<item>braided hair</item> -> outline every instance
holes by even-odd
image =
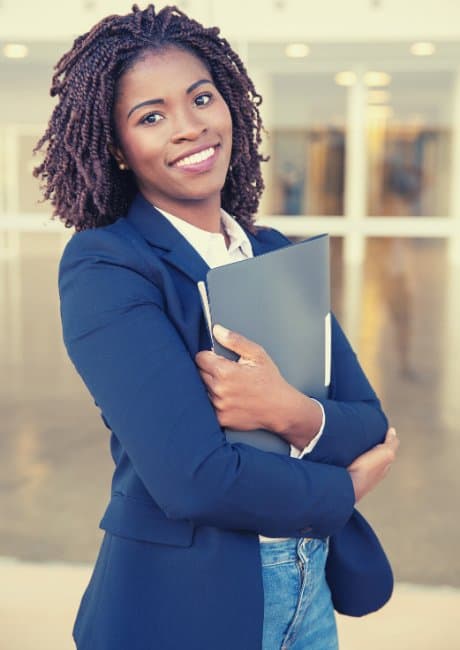
[[[120,171],[111,152],[117,143],[113,122],[113,110],[119,78],[149,51],[162,51],[172,46],[191,52],[208,68],[215,85],[229,107],[233,126],[232,154],[229,169],[221,193],[222,207],[235,217],[237,221],[251,230],[264,185],[259,164],[266,159],[259,152],[263,127],[258,107],[262,100],[249,77],[242,62],[216,27],[206,28],[174,6],[168,6],[157,12],[151,3],[143,11],[135,4],[130,14],[108,16],[95,25],[91,30],[76,39],[72,47],[56,64],[50,94],[59,98],[44,134],[36,145],[34,152],[46,146],[43,162],[34,169],[34,176],[41,178],[43,197],[54,205],[53,217],[58,216],[68,228],[73,227],[78,231],[110,224],[126,212],[137,190],[133,173]]]

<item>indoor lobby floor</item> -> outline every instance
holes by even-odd
[[[406,650],[453,650],[460,647],[460,633],[454,640],[453,617],[460,610],[459,509],[460,481],[460,401],[458,397],[460,345],[460,269],[448,264],[445,243],[436,240],[370,240],[363,270],[359,302],[348,300],[339,243],[333,245],[333,306],[339,317],[355,324],[352,340],[362,364],[401,440],[399,457],[385,482],[363,501],[360,509],[374,525],[392,562],[398,584],[394,600],[382,612],[360,621],[340,621],[344,650],[379,649]],[[69,360],[61,339],[57,285],[57,264],[66,236],[54,233],[0,234],[0,406],[2,415],[0,428],[0,581],[4,588],[0,601],[0,650],[64,650],[71,647],[68,628],[102,535],[97,526],[109,494],[112,465],[108,448],[108,433],[93,402]],[[67,642],[59,642],[52,635],[60,628]]]

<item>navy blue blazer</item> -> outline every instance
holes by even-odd
[[[261,451],[247,445],[227,443],[194,361],[197,351],[211,347],[195,283],[204,278],[209,267],[170,222],[138,194],[127,215],[110,225],[73,234],[65,249],[58,272],[64,342],[71,359],[101,411],[101,416],[111,432],[111,451],[115,465],[110,502],[101,522],[105,535],[90,582],[81,603],[73,634],[80,650],[259,650],[262,642],[263,596],[258,534],[275,537],[325,537],[342,530],[354,510],[353,484],[346,468],[358,455],[383,440],[388,425],[379,403],[336,319],[332,324],[332,380],[330,398],[322,402],[326,413],[326,428],[314,451],[302,460]],[[248,232],[255,256],[289,244],[289,240],[273,229],[259,229],[255,235]]]

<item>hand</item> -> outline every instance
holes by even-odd
[[[221,426],[242,430],[262,428],[276,432],[280,426],[279,410],[290,398],[292,388],[281,375],[278,368],[266,351],[261,346],[237,333],[216,325],[213,330],[214,337],[225,347],[241,355],[237,362],[229,360],[210,351],[199,352],[195,358],[196,362]]]
[[[399,441],[395,430],[392,426],[387,433],[384,443],[380,444],[358,457],[348,468],[353,484],[356,502],[360,501],[366,494],[376,487],[377,484],[386,476],[396,457],[396,453],[399,446]]]
[[[216,324],[213,333],[217,341],[240,356],[238,362],[231,361],[210,351],[204,351],[197,354],[195,359],[221,426],[241,430],[266,429],[283,437],[289,443],[301,449],[307,445],[320,429],[322,418],[322,411],[316,402],[298,391],[283,378],[278,368],[266,351],[261,346],[239,334]]]

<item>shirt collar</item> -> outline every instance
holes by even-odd
[[[199,252],[206,255],[216,238],[223,238],[223,235],[219,233],[213,233],[191,224],[184,220],[161,209],[160,211],[170,222],[195,248]],[[249,239],[245,232],[238,222],[229,214],[225,210],[221,209],[221,219],[223,227],[230,240],[228,250],[229,254],[240,248],[243,254],[247,257],[252,257],[252,247]]]
[[[225,210],[221,209],[222,221],[223,226],[230,240],[228,252],[230,253],[240,247],[242,251],[247,257],[252,257],[252,247],[249,239],[243,228],[241,226],[232,216],[228,214]]]

